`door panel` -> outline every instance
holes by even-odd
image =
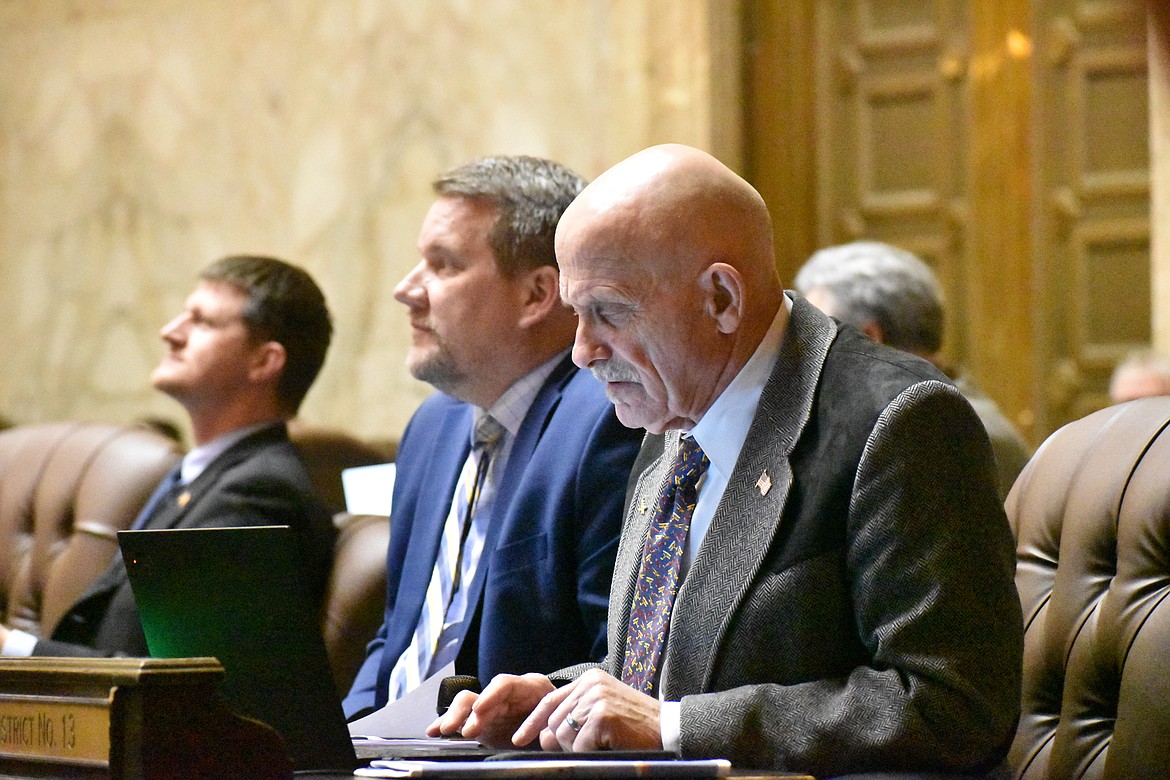
[[[1112,366],[1130,350],[1150,343],[1150,308],[1148,98],[1144,9],[1140,2],[1078,2],[1074,0],[1042,0],[1037,3],[1036,126],[1037,149],[1035,258],[1039,311],[1035,349],[1045,431],[1108,404],[1107,388]]]
[[[946,356],[953,362],[961,362],[967,350],[963,328],[967,303],[963,290],[963,264],[969,216],[966,171],[968,156],[965,117],[970,113],[966,77],[969,57],[968,23],[965,2],[874,0],[822,4],[819,28],[830,57],[822,57],[817,72],[818,118],[819,246],[866,238],[885,241],[918,253],[940,275],[948,301]]]
[[[854,0],[788,3],[756,0],[744,6],[756,49],[748,46],[747,102],[757,120],[780,105],[772,95],[783,90],[785,109],[793,109],[794,79],[803,84],[814,118],[815,160],[777,154],[778,140],[798,145],[808,136],[785,132],[781,121],[748,125],[747,174],[771,204],[796,192],[776,185],[811,179],[816,182],[811,241],[816,247],[864,238],[887,241],[919,253],[939,274],[948,302],[945,357],[967,368],[1034,443],[1060,425],[1103,405],[1110,369],[1125,352],[1150,341],[1149,117],[1144,6],[1141,0]],[[809,18],[814,43],[803,60],[791,51],[782,62],[766,53],[785,41],[769,27]],[[805,257],[780,257],[780,270],[788,280]]]

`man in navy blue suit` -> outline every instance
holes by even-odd
[[[582,657],[600,659],[605,653],[607,604],[627,481],[643,433],[620,425],[599,381],[572,364],[570,353],[577,317],[560,301],[553,243],[557,221],[585,183],[574,172],[548,160],[519,156],[484,158],[452,170],[433,183],[438,197],[425,218],[418,243],[421,260],[396,287],[394,297],[408,308],[413,342],[406,364],[413,375],[440,390],[420,407],[407,427],[398,450],[385,617],[344,705],[351,720],[400,697],[453,660],[458,673],[489,679],[500,672],[550,671]]]

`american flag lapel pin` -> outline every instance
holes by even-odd
[[[766,470],[764,470],[757,481],[755,486],[759,491],[761,496],[766,496],[772,485],[772,481]]]

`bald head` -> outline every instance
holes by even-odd
[[[1132,353],[1116,366],[1111,377],[1109,391],[1112,403],[1119,403],[1146,397],[1170,395],[1170,360],[1161,354],[1151,350],[1140,350]]]
[[[641,271],[672,275],[701,269],[713,262],[728,263],[749,280],[756,296],[768,293],[776,304],[781,287],[775,270],[770,217],[762,197],[748,183],[708,153],[681,144],[655,146],[634,154],[611,168],[586,187],[563,216],[557,232],[558,249],[571,242],[604,240],[609,243],[636,241],[640,248],[656,251],[639,253],[638,264]]]
[[[590,184],[567,209],[558,226],[556,242],[562,297],[580,315],[573,359],[605,380],[620,419],[627,424],[655,430],[692,427],[750,357],[781,307],[782,289],[774,265],[770,218],[762,198],[748,183],[707,153],[677,144],[648,148],[615,165]]]

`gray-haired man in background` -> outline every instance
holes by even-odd
[[[795,276],[795,288],[825,313],[855,327],[875,341],[916,355],[929,361],[949,376],[971,404],[987,431],[995,456],[1001,497],[1005,497],[1030,456],[1030,450],[1018,432],[990,397],[981,391],[970,378],[946,365],[940,352],[943,343],[945,311],[941,286],[932,270],[914,254],[888,244],[872,241],[860,241],[821,249],[814,253]]]

